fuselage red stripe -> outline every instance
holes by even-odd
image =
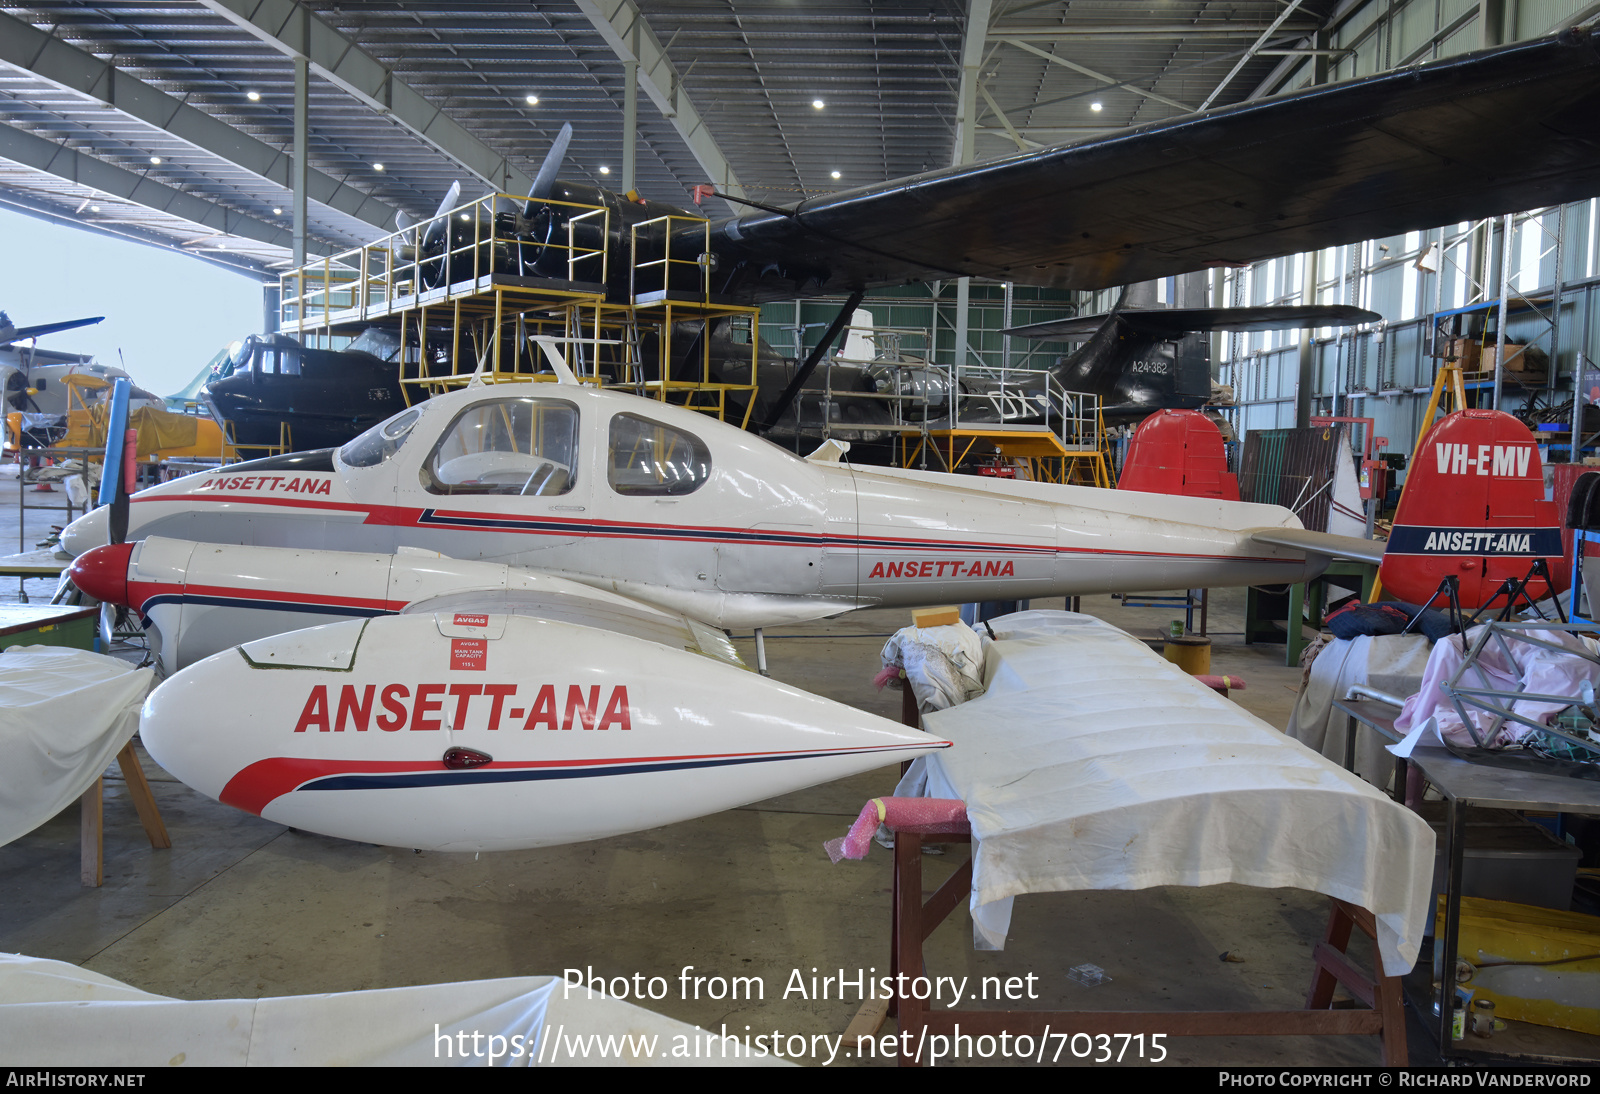
[[[447,513],[404,507],[249,496],[237,497],[211,491],[177,496],[132,498],[147,503],[197,500],[325,511],[334,510],[364,514],[368,525],[392,527],[450,528],[450,520],[494,522],[494,527],[477,527],[476,531],[514,535],[561,535],[575,540],[588,537],[735,544],[753,546],[808,546],[854,550],[867,555],[875,551],[941,551],[966,553],[985,551],[1050,558],[1096,556],[1149,559],[1275,563],[1300,566],[1301,560],[1266,556],[1149,551],[991,541],[956,540],[797,531],[772,534],[724,526],[653,525],[594,519],[578,521],[465,511]]]
[[[340,775],[427,774],[445,772],[438,761],[383,761],[323,760],[300,757],[275,757],[251,763],[231,777],[218,798],[224,803],[258,815],[271,801],[313,782]],[[849,748],[621,757],[610,759],[593,758],[566,760],[493,762],[474,771],[520,771],[591,769],[600,774],[611,768],[630,768],[641,764],[666,765],[713,761],[754,762],[826,757],[836,755],[900,751],[919,746],[903,744]]]

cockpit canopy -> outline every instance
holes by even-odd
[[[421,486],[431,493],[445,495],[513,494],[527,496],[552,496],[568,493],[579,484],[585,471],[580,426],[584,412],[576,401],[564,397],[519,395],[476,401],[459,410],[444,428],[420,467]],[[681,496],[693,493],[710,479],[713,463],[709,446],[697,434],[642,413],[626,411],[610,415],[604,452],[604,482],[618,495],[653,497]],[[407,409],[364,432],[339,450],[340,461],[349,468],[367,468],[387,462],[406,445],[421,420],[436,404],[425,403]]]

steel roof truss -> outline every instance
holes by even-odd
[[[148,124],[279,186],[292,190],[290,155],[21,20],[0,12],[0,62]],[[393,230],[393,208],[315,169],[308,169],[307,196],[312,200],[386,231]]]
[[[0,122],[0,156],[23,165],[181,219],[223,235],[248,239],[289,250],[292,240],[289,231],[282,226],[265,222],[147,177],[6,124]],[[321,254],[332,253],[332,248],[320,245],[311,249]]]
[[[709,129],[683,89],[681,79],[662,45],[632,0],[575,0],[577,6],[621,61],[638,61],[637,83],[675,128],[707,176],[720,190],[737,197],[745,197],[745,191]]]
[[[304,57],[314,71],[372,109],[389,117],[453,160],[497,192],[526,193],[533,179],[476,137],[382,63],[296,0],[200,0],[203,6],[291,58]]]

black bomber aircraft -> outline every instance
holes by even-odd
[[[1589,23],[1549,36],[1126,129],[1084,141],[836,192],[780,207],[734,199],[750,211],[711,222],[708,238],[699,225],[643,236],[639,259],[683,259],[666,290],[697,291],[706,267],[718,298],[743,303],[824,295],[847,297],[838,318],[804,362],[787,369],[781,389],[760,395],[751,427],[770,433],[786,421],[805,433],[804,392],[865,292],[876,287],[971,276],[1079,291],[1124,285],[1600,195],[1600,33]],[[569,222],[574,244],[607,249],[610,297],[629,299],[633,226],[685,210],[559,179],[566,134],[547,155],[527,198],[494,206],[492,234],[448,214],[449,196],[433,219],[410,229],[423,286],[437,287],[467,274],[460,262],[508,276],[566,279]],[[1173,344],[1173,379],[1185,372],[1184,336],[1229,322],[1269,322],[1275,326],[1332,325],[1327,317],[1135,312],[1123,307],[1104,316],[1084,347],[1061,362],[1062,382],[1097,387],[1110,399],[1126,393],[1109,371],[1106,341],[1138,337]],[[607,219],[574,220],[574,205],[606,208]],[[725,356],[750,368],[748,347]]]

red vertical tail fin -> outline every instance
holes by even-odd
[[[1413,460],[1379,575],[1385,590],[1403,601],[1421,603],[1431,598],[1447,575],[1458,577],[1463,607],[1479,607],[1491,601],[1507,579],[1526,578],[1535,559],[1547,559],[1554,588],[1538,577],[1527,588],[1527,596],[1537,600],[1566,587],[1557,505],[1547,499],[1542,464],[1534,438],[1526,426],[1509,414],[1491,410],[1465,410],[1450,414],[1429,430]]]
[[[1118,485],[1119,489],[1236,501],[1241,500],[1237,478],[1228,470],[1225,445],[1219,428],[1201,412],[1190,410],[1162,410],[1144,419],[1131,439]]]

